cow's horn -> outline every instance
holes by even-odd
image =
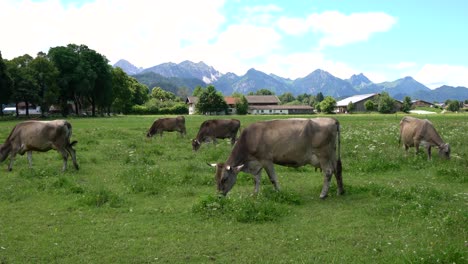
[[[231,170],[231,166],[227,165],[226,168],[227,170]]]
[[[218,165],[215,163],[211,164],[207,162],[206,163],[206,164],[212,167],[216,167]]]

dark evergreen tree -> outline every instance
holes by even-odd
[[[200,96],[196,108],[199,113],[205,114],[210,113],[227,112],[228,106],[224,99],[223,95],[219,92],[216,90],[214,86],[210,85],[203,92]]]

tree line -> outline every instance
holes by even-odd
[[[144,104],[149,98],[148,87],[140,83],[134,78],[129,76],[121,69],[112,67],[106,57],[84,45],[69,44],[69,45],[50,48],[47,54],[40,51],[35,58],[27,54],[9,60],[3,59],[0,51],[0,105],[14,103],[16,107],[16,112],[18,116],[18,104],[23,101],[26,105],[26,115],[29,115],[29,105],[40,105],[43,116],[53,105],[64,117],[72,113],[78,115],[89,111],[93,117],[98,113],[103,114],[108,114],[112,112],[127,113],[131,111],[132,106]],[[3,108],[0,107],[0,115],[3,115]]]

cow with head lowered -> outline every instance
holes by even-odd
[[[72,134],[72,126],[68,121],[62,120],[56,120],[52,121],[25,121],[17,124],[12,130],[5,142],[0,147],[0,162],[4,161],[10,154],[10,162],[8,168],[9,171],[11,171],[16,154],[24,155],[27,151],[27,155],[30,167],[32,167],[32,151],[36,151],[45,152],[52,149],[56,150],[63,156],[63,165],[62,170],[65,171],[67,167],[68,156],[71,155],[75,169],[79,169],[76,159],[76,154],[73,148],[77,141],[69,142]]]
[[[182,136],[186,134],[185,122],[185,118],[182,116],[178,116],[174,118],[162,118],[155,120],[150,128],[147,133],[147,137],[151,137],[156,134],[160,134],[161,138],[162,137],[163,131],[169,132],[178,131]]]
[[[429,160],[431,160],[431,147],[435,146],[439,148],[439,156],[446,159],[450,159],[450,148],[449,144],[444,142],[430,121],[426,119],[420,119],[412,117],[407,116],[402,118],[400,122],[400,132],[399,143],[404,145],[407,154],[409,147],[415,147],[416,153],[420,152],[419,151],[419,146],[421,145],[426,148],[427,155]]]
[[[324,181],[320,196],[323,200],[327,196],[332,175],[335,175],[339,194],[343,194],[342,169],[340,155],[340,124],[335,118],[315,118],[311,119],[300,118],[255,122],[243,130],[230,155],[225,163],[212,164],[216,169],[216,179],[218,191],[225,196],[236,183],[237,174],[241,171],[253,174],[255,183],[254,192],[258,193],[260,184],[261,170],[265,169],[275,189],[279,189],[277,178],[274,168],[274,164],[292,167],[299,167],[309,164],[322,170]]]
[[[225,120],[219,119],[215,119],[213,120],[207,120],[202,123],[196,138],[192,140],[192,146],[194,151],[198,150],[203,142],[207,141],[212,140],[215,145],[216,143],[216,139],[220,139],[231,138],[231,145],[235,145],[234,144],[236,140],[237,133],[240,127],[240,121],[236,119],[229,119]]]

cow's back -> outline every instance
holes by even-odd
[[[338,122],[334,119],[328,118],[302,119],[294,119],[276,120],[260,122],[255,123],[246,128],[241,134],[238,144],[238,148],[244,149],[240,152],[246,152],[253,158],[259,160],[272,160],[276,163],[292,166],[301,166],[309,163],[314,158],[319,157],[335,159],[335,148]]]
[[[33,150],[47,150],[55,147],[53,145],[65,145],[68,143],[71,136],[71,126],[66,120],[54,120],[52,121],[27,121],[17,124],[10,136],[12,144],[20,146],[22,145],[27,148]]]
[[[199,134],[196,138],[202,139],[210,136],[222,138],[234,136],[237,132],[240,126],[240,121],[236,119],[222,120],[224,119],[216,119],[212,120],[208,120],[204,121],[200,127]]]
[[[428,127],[432,127],[432,123],[429,121],[411,117],[403,117],[401,121],[400,122],[400,137],[402,142],[407,145],[412,146],[414,143],[414,138],[423,137],[426,130],[428,130]]]

